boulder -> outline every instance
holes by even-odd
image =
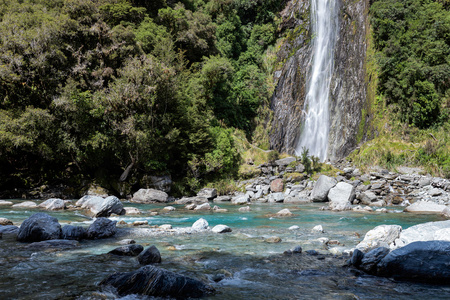
[[[10,220],[6,218],[0,218],[0,225],[4,226],[7,225],[13,225],[13,222]]]
[[[51,249],[54,250],[67,250],[79,247],[79,243],[78,241],[70,240],[58,239],[54,239],[56,240],[49,240],[37,242],[34,242],[28,245],[27,246],[28,249],[37,250],[41,250],[39,251]]]
[[[327,196],[330,202],[329,205],[332,210],[340,211],[345,210],[351,210],[351,203],[355,197],[355,189],[353,185],[343,182],[338,182],[335,187],[331,188]]]
[[[147,265],[157,263],[161,263],[161,255],[159,251],[156,247],[157,246],[152,245],[152,246],[148,248],[138,256],[138,260],[141,265]]]
[[[267,238],[264,240],[266,243],[279,243],[283,240],[280,237],[276,236],[272,236]]]
[[[231,203],[237,205],[244,205],[248,203],[249,201],[249,199],[248,195],[239,195],[241,196],[234,197],[231,199]]]
[[[88,196],[95,196],[104,198],[108,196],[109,195],[109,191],[106,189],[102,187],[97,184],[93,183],[92,185],[91,183],[86,192],[87,197]]]
[[[282,192],[284,188],[284,183],[282,179],[276,179],[272,181],[270,185],[270,190],[274,193]]]
[[[38,207],[43,208],[47,210],[63,210],[66,208],[64,200],[56,198],[53,198],[49,199],[40,204]]]
[[[225,196],[219,196],[213,199],[214,202],[227,202],[231,201],[231,197],[227,195],[223,195]]]
[[[61,237],[62,239],[71,240],[79,240],[83,239],[87,237],[87,232],[85,228],[80,226],[78,226],[66,225],[62,227],[62,232]]]
[[[361,204],[366,205],[373,205],[373,202],[376,202],[378,199],[377,195],[371,191],[365,191],[360,194],[359,198],[361,202]]]
[[[170,175],[166,175],[164,176],[145,176],[142,180],[144,184],[148,187],[150,187],[167,193],[170,192],[172,184],[173,183]]]
[[[209,203],[204,203],[202,204],[201,204],[195,207],[194,210],[201,211],[207,211],[211,210],[211,207]]]
[[[431,189],[429,192],[428,190],[428,194],[434,197],[442,195],[443,191],[443,190],[436,188]]]
[[[285,197],[284,193],[280,192],[276,193],[273,193],[269,194],[268,198],[268,202],[274,203],[277,202],[283,202],[285,198]]]
[[[327,200],[327,196],[331,188],[333,188],[337,183],[336,179],[329,177],[325,175],[321,175],[315,184],[313,189],[311,193],[311,197],[312,201],[317,202],[323,202]]]
[[[173,228],[171,224],[164,224],[162,225],[161,225],[157,228],[164,230],[171,230]]]
[[[246,207],[242,207],[237,210],[240,212],[250,212],[251,210],[250,206],[244,206]]]
[[[232,229],[226,225],[219,224],[219,225],[214,226],[212,230],[213,232],[217,233],[221,233],[232,232]]]
[[[365,254],[361,260],[361,262],[359,268],[370,274],[376,274],[377,272],[377,264],[389,253],[390,249],[385,247],[379,247],[372,250]]]
[[[151,265],[147,265],[135,271],[129,272],[118,272],[111,275],[99,283],[102,285],[112,286],[116,288],[119,296],[135,294],[166,298],[177,298],[181,299],[192,298],[198,298],[213,293],[214,289],[198,280],[183,276]]]
[[[324,233],[324,229],[323,229],[322,225],[316,225],[316,226],[312,228],[312,232],[323,233]]]
[[[292,211],[291,213],[289,209],[283,209],[279,211],[276,214],[277,216],[282,217],[286,217],[293,216]]]
[[[420,241],[431,241],[435,239],[435,235],[437,231],[444,229],[450,228],[450,220],[446,220],[448,221],[430,222],[416,225],[408,228],[402,231],[398,239],[395,240],[390,246],[391,249],[396,249],[404,246],[413,242]]]
[[[12,205],[13,208],[36,208],[37,206],[37,204],[35,202],[31,201],[24,201],[26,202],[22,202],[17,204]]]
[[[446,207],[441,213],[441,215],[442,215],[447,218],[450,218],[450,207]]]
[[[367,232],[362,242],[357,245],[356,248],[364,252],[366,252],[372,249],[380,247],[388,247],[392,243],[399,237],[402,230],[402,227],[398,225],[380,225]]]
[[[439,214],[443,212],[447,205],[443,205],[432,202],[422,201],[418,201],[404,209],[405,212],[424,213],[437,213]]]
[[[364,257],[364,253],[358,249],[355,249],[353,252],[352,256],[350,260],[350,264],[357,268],[361,265],[361,262]]]
[[[124,207],[123,210],[125,211],[125,215],[138,215],[142,213],[138,208],[132,207]]]
[[[167,193],[165,192],[154,189],[141,189],[134,193],[131,202],[140,203],[165,203],[169,202],[169,198]]]
[[[377,270],[378,275],[382,276],[391,277],[395,279],[429,282],[434,284],[438,283],[447,285],[450,281],[450,270],[449,266],[450,258],[450,242],[446,241],[421,241],[411,243],[404,247],[395,250],[391,252],[378,263]]]
[[[5,239],[16,240],[18,235],[19,227],[12,225],[7,225],[1,226],[0,224],[0,237],[1,239]]]
[[[136,256],[140,254],[144,249],[143,246],[136,244],[129,244],[114,249],[109,252],[108,253],[121,256]]]
[[[217,190],[214,188],[202,188],[197,194],[198,197],[203,197],[209,199],[207,200],[211,200],[217,197]]]
[[[106,218],[100,217],[95,220],[89,227],[87,231],[87,238],[90,239],[101,239],[110,237],[116,234],[117,230],[116,225],[116,221],[112,221]]]
[[[192,229],[197,230],[204,230],[208,229],[209,224],[208,223],[205,219],[201,218],[195,222],[194,223],[192,226]]]
[[[434,234],[434,240],[449,241],[450,241],[450,228],[445,228],[443,229],[437,230]]]
[[[134,244],[136,243],[136,241],[132,239],[124,239],[122,240],[118,241],[120,242],[116,242],[121,245],[125,245]]]
[[[171,206],[167,206],[162,209],[167,212],[175,211],[177,209],[175,207]]]
[[[286,158],[275,160],[275,165],[278,166],[284,166],[284,167],[290,164],[291,163],[296,161],[296,158],[294,157],[286,157]]]
[[[209,200],[207,198],[203,197],[184,197],[180,199],[175,201],[175,204],[183,205],[190,204],[199,204],[208,203]]]
[[[106,198],[95,196],[85,196],[78,201],[77,201],[76,205],[81,204],[81,208],[89,210],[91,215],[96,218],[99,217],[109,217],[113,213],[119,215],[123,213],[123,204],[118,198],[114,196],[110,196]]]
[[[61,226],[56,218],[49,215],[45,213],[38,213],[34,214],[24,221],[20,227],[17,238],[18,241],[25,242],[37,242],[46,240],[59,239],[61,235]]]
[[[4,200],[0,200],[0,206],[12,206],[13,204],[13,202]]]

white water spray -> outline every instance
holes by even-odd
[[[338,26],[338,7],[337,0],[311,0],[311,17],[313,37],[313,60],[310,80],[308,84],[308,91],[305,99],[304,110],[304,121],[301,127],[300,137],[296,149],[296,154],[300,155],[302,151],[303,147],[309,149],[309,154],[316,156],[322,161],[326,160],[328,147],[329,119],[329,106],[330,84],[334,62],[334,49],[339,27]]]

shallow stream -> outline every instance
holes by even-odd
[[[206,281],[217,290],[216,294],[205,299],[414,299],[450,299],[450,287],[398,282],[361,274],[344,266],[347,258],[342,256],[338,257],[329,254],[328,248],[337,247],[342,250],[352,248],[361,241],[367,231],[380,224],[398,224],[405,228],[420,223],[443,220],[437,215],[413,215],[401,212],[402,208],[391,208],[391,213],[370,213],[322,211],[319,204],[296,205],[278,204],[252,204],[250,212],[238,212],[239,206],[220,204],[220,208],[229,209],[224,213],[186,211],[183,206],[175,206],[177,211],[151,216],[150,211],[161,211],[163,205],[141,205],[132,203],[124,205],[136,207],[149,213],[136,216],[120,216],[110,218],[118,221],[123,220],[131,225],[119,225],[115,238],[94,241],[82,240],[78,248],[62,251],[38,251],[27,248],[27,244],[18,242],[7,237],[0,240],[0,294],[2,299],[112,299],[117,297],[113,292],[99,288],[96,284],[115,271],[132,271],[140,267],[136,258],[114,256],[106,253],[119,246],[118,241],[129,237],[145,247],[155,245],[161,253],[162,259],[161,267],[179,273]],[[57,218],[62,225],[67,224],[87,226],[93,221],[78,212],[68,210],[61,212],[47,212]],[[218,224],[225,224],[232,228],[232,233],[218,234],[211,231],[184,233],[199,218],[207,219],[211,228]],[[13,209],[9,207],[0,207],[0,216],[10,219],[17,225],[40,209]],[[295,216],[280,218],[272,215],[284,208],[288,208]],[[304,253],[295,255],[284,255],[283,252],[296,246],[301,246]],[[316,239],[325,237],[339,243],[328,247]],[[175,230],[165,231],[150,227],[170,223]],[[131,223],[140,220],[148,220],[149,226],[133,227]],[[282,239],[280,243],[269,243],[265,240],[273,235]],[[317,225],[323,225],[324,233],[313,233],[312,228]],[[140,296],[128,296],[121,299],[153,299]],[[316,250],[320,254],[315,256],[307,254],[306,250]],[[288,230],[293,225],[299,225],[298,230]]]

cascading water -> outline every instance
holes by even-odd
[[[304,106],[304,118],[298,143],[296,149],[296,154],[300,155],[304,146],[309,150],[309,154],[318,157],[322,161],[326,160],[328,147],[329,117],[329,104],[330,84],[334,62],[334,50],[339,29],[338,22],[338,4],[336,0],[311,0],[311,15],[313,38],[313,63]]]

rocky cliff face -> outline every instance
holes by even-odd
[[[332,160],[337,160],[349,154],[365,136],[366,124],[371,120],[368,115],[367,88],[365,76],[366,41],[367,33],[369,0],[352,1],[348,0],[340,0],[340,11],[339,15],[340,35],[337,40],[335,52],[335,63],[330,94],[330,128],[328,152],[328,157]],[[287,5],[282,14],[282,25],[288,37],[278,52],[278,61],[286,61],[280,71],[275,72],[276,88],[271,101],[271,108],[274,112],[270,139],[271,147],[281,152],[294,153],[300,131],[305,92],[311,68],[311,36],[309,20],[309,0],[292,0]]]

